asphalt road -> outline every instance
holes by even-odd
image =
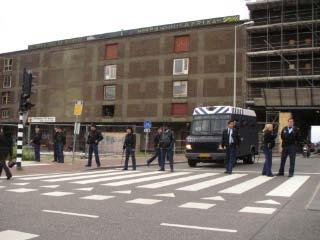
[[[281,240],[313,240],[319,240],[320,232],[320,156],[307,159],[297,158],[296,173],[293,178],[283,177],[261,177],[262,161],[252,165],[238,164],[232,175],[224,175],[222,166],[203,164],[196,168],[190,168],[185,164],[177,164],[175,173],[159,173],[156,167],[140,167],[137,172],[130,171],[126,172],[116,169],[85,172],[76,172],[50,175],[17,177],[10,181],[1,178],[0,187],[0,240],[51,239],[67,240],[100,239],[162,240],[181,239],[187,240],[202,239]],[[275,173],[278,168],[279,160],[275,158],[273,168]]]

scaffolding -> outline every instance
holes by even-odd
[[[250,11],[250,16],[255,24],[247,28],[248,34],[248,50],[247,54],[248,60],[247,72],[248,92],[247,98],[248,102],[253,100],[255,105],[264,106],[294,106],[314,106],[320,104],[317,102],[320,89],[320,7],[319,0],[262,0],[254,2],[248,2],[247,5]],[[309,94],[306,102],[299,98],[304,98],[304,94]],[[293,97],[290,101],[286,98]]]

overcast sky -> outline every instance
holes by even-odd
[[[233,15],[240,15],[241,19],[248,19],[248,11],[246,7],[245,0],[166,0],[159,1],[153,0],[66,0],[6,0],[0,2],[0,53],[26,49],[28,45],[45,42],[70,38],[91,35],[136,28],[180,22]]]

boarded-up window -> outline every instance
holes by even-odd
[[[186,116],[188,113],[188,107],[187,103],[173,103],[171,107],[171,111],[173,116]]]
[[[114,59],[118,58],[118,44],[108,44],[110,45],[106,45],[105,50],[105,59]]]
[[[189,51],[190,36],[186,35],[184,36],[177,36],[175,37],[174,46],[174,52],[184,52]]]

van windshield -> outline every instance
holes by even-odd
[[[192,135],[206,135],[221,134],[223,129],[225,129],[227,125],[228,120],[230,119],[230,115],[223,114],[219,115],[210,115],[198,116],[194,116],[192,123]]]

